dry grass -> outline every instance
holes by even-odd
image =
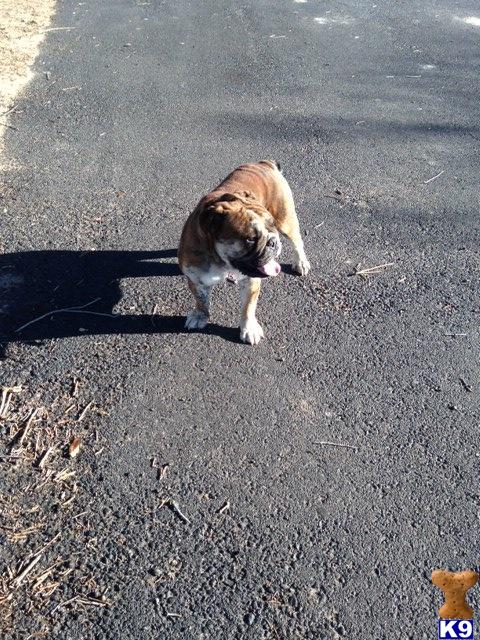
[[[98,593],[93,577],[83,575],[77,568],[78,560],[88,554],[88,549],[78,549],[77,538],[85,527],[88,518],[80,480],[82,456],[93,456],[98,446],[95,420],[105,412],[85,397],[86,390],[79,380],[66,381],[64,392],[47,404],[39,395],[32,395],[18,387],[0,387],[0,484],[7,489],[0,496],[0,545],[2,549],[2,562],[0,566],[0,632],[8,633],[28,618],[36,622],[36,632],[48,634],[50,624],[60,611],[73,608],[104,607],[110,604],[104,593]],[[82,447],[77,446],[81,439]]]
[[[2,160],[2,144],[1,140],[6,127],[11,127],[7,121],[8,114],[13,112],[16,106],[15,99],[32,77],[31,66],[38,54],[39,47],[43,39],[54,14],[55,0],[0,0],[0,14],[1,18],[0,33],[0,168],[4,168],[5,164]]]

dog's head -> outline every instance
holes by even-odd
[[[280,253],[281,247],[280,237],[272,216],[248,191],[239,193],[225,193],[207,207],[204,213],[203,227],[205,232],[210,238],[216,252],[223,261],[233,268],[250,277],[265,277],[277,275],[280,271],[280,266],[276,260]]]

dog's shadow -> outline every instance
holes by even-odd
[[[137,315],[125,315],[114,311],[122,296],[120,281],[125,278],[150,277],[174,277],[182,275],[175,260],[176,250],[169,249],[154,251],[32,251],[0,255],[0,356],[5,355],[6,346],[11,342],[37,342],[49,339],[83,335],[108,334],[127,334],[184,333],[185,316],[149,314]],[[209,323],[205,331],[231,341],[238,342],[238,328],[229,328]],[[156,301],[152,299],[152,309]]]

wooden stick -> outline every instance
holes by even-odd
[[[228,499],[225,504],[220,508],[218,509],[216,513],[219,514],[223,514],[225,511],[230,510],[230,502]]]
[[[80,422],[85,416],[88,410],[91,406],[93,403],[93,401],[90,401],[84,408],[79,416],[77,421]]]
[[[33,421],[39,409],[37,408],[36,408],[32,410],[24,428],[18,440],[17,444],[18,448],[22,447],[24,441],[29,431]],[[14,441],[16,437],[17,436],[15,436]]]
[[[53,27],[45,29],[42,33],[52,32],[57,31],[67,30],[68,31],[76,28],[73,26],[69,26],[71,27]]]
[[[2,389],[2,394],[0,408],[0,417],[3,417],[4,410],[6,403],[7,396],[10,397],[10,395],[9,391],[5,388]],[[6,408],[5,411],[6,413]]]
[[[72,391],[71,393],[72,397],[77,397],[78,393],[78,389],[79,387],[80,381],[78,378],[74,377],[73,379],[72,386]]]
[[[6,111],[0,114],[0,118],[1,117],[5,116],[12,112],[18,108],[18,105],[14,105]]]
[[[394,266],[394,263],[386,263],[382,264],[367,268],[359,270],[357,268],[355,271],[355,275],[365,275],[374,274],[390,266]]]
[[[169,463],[165,463],[160,467],[156,467],[157,469],[157,480],[160,480],[164,478],[170,465]]]
[[[177,502],[173,500],[169,499],[163,501],[160,507],[167,506],[184,522],[187,524],[191,523],[190,519],[182,512]]]
[[[6,397],[6,401],[4,406],[0,412],[0,417],[2,417],[2,418],[7,416],[8,411],[12,397],[12,393],[10,391]]]
[[[60,564],[59,560],[52,565],[42,574],[41,574],[35,578],[35,581],[34,588],[37,588],[43,582],[47,579],[54,569],[54,568]]]
[[[0,386],[2,390],[2,395],[0,407],[0,418],[5,417],[8,409],[12,394],[21,392],[22,388],[21,386],[8,387],[6,386]]]
[[[55,446],[49,446],[44,452],[41,456],[38,462],[38,468],[43,469],[46,463],[48,458],[51,454],[56,448]]]
[[[31,561],[15,579],[14,582],[13,580],[15,586],[18,587],[24,579],[36,565],[40,560],[41,558],[41,554],[39,554],[32,560]]]
[[[445,171],[446,170],[442,170],[441,172],[429,179],[425,181],[424,182],[425,185],[435,180],[442,175]]]
[[[15,131],[18,131],[18,128],[14,126],[10,125],[9,124],[0,122],[0,125],[11,129]]]
[[[53,615],[54,612],[61,607],[63,607],[77,600],[79,596],[77,595],[68,600],[60,603],[54,607],[50,613],[50,615]]]
[[[111,605],[111,602],[105,598],[105,599],[101,598],[97,598],[93,596],[87,596],[80,595],[78,598],[78,602],[85,605],[90,605],[102,607],[106,607]]]
[[[60,532],[58,532],[53,538],[42,547],[41,548],[41,549],[37,551],[34,555],[40,555],[60,537]]]
[[[83,309],[91,305],[100,300],[100,298],[97,298],[86,304],[81,306],[61,309],[54,310],[46,313],[32,320],[15,330],[16,334],[27,327],[49,316],[57,313],[68,312],[76,312],[80,313],[82,309]],[[110,316],[113,314],[105,314],[93,312],[87,312],[97,315],[105,315]]]
[[[358,447],[342,443],[339,443],[327,441],[318,441],[320,442],[315,442],[312,444],[318,445],[333,446],[342,447],[346,448],[357,449]]]

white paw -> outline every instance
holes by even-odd
[[[304,258],[300,258],[292,265],[295,272],[302,276],[306,276],[309,272],[311,268],[311,266],[307,258],[303,257]]]
[[[185,328],[190,330],[195,329],[203,329],[207,325],[208,321],[208,317],[203,313],[197,310],[192,310],[187,316],[185,324]]]
[[[240,337],[242,341],[248,343],[252,345],[257,345],[264,336],[263,330],[261,326],[255,318],[249,320],[244,324],[240,328]]]

